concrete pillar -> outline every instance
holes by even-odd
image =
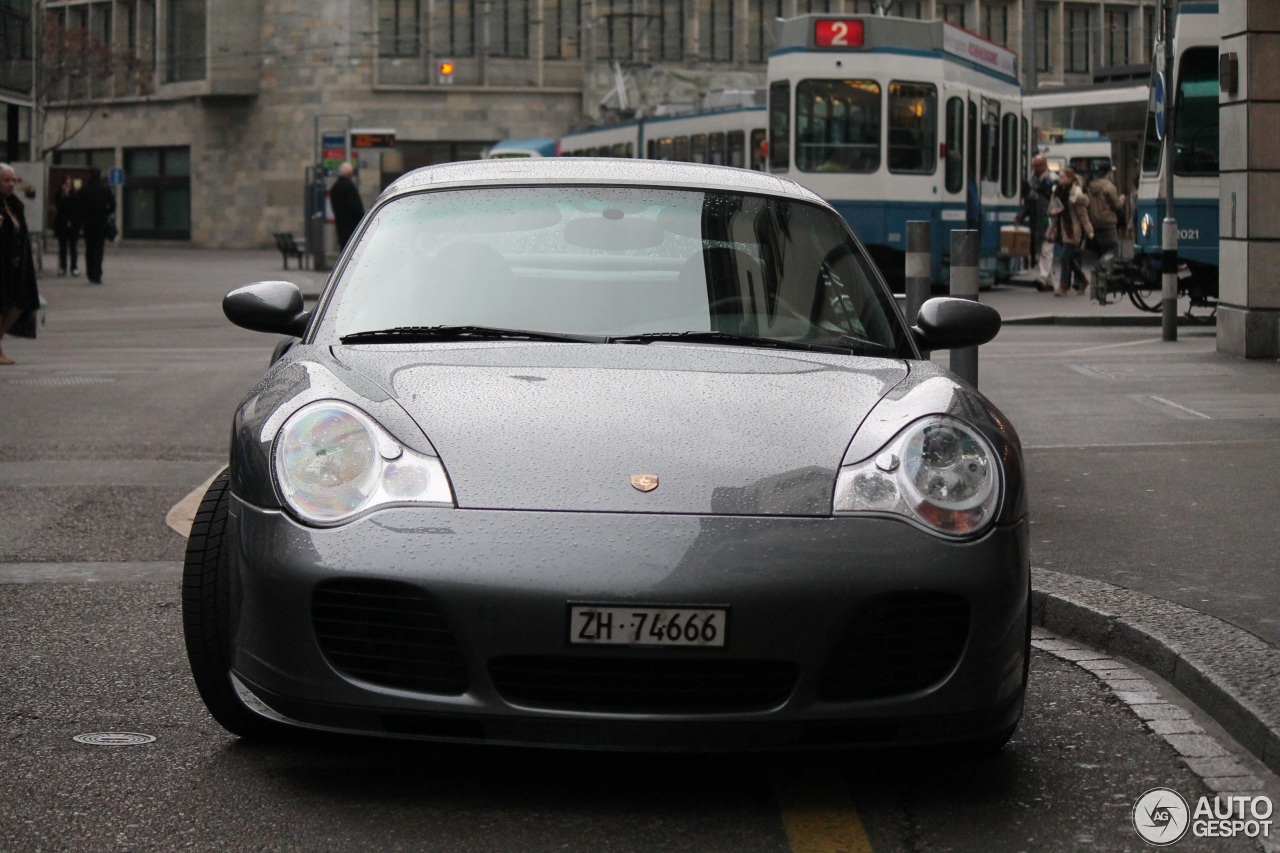
[[[1274,201],[1280,193],[1280,147],[1275,144],[1280,121],[1280,76],[1274,72],[1280,65],[1280,4],[1272,0],[1236,0],[1220,5],[1220,70],[1239,69],[1235,92],[1228,90],[1225,77],[1220,85],[1220,299],[1217,315],[1217,351],[1247,358],[1280,358],[1280,234],[1280,208]]]

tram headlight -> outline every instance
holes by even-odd
[[[1154,221],[1152,217],[1149,213],[1144,213],[1140,221],[1140,226],[1141,236],[1145,239],[1149,237],[1154,227]]]

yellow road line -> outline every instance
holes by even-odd
[[[216,472],[177,503],[167,513],[165,521],[168,526],[184,538],[188,537],[197,510],[204,495],[213,481],[223,469],[220,467]]]
[[[846,786],[834,770],[823,768],[819,762],[807,765],[782,768],[775,772],[775,789],[781,809],[782,818],[792,853],[872,853],[872,848]]]

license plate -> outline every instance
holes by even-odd
[[[724,647],[727,640],[727,608],[687,608],[622,607],[571,605],[570,609],[569,640],[570,644],[643,646],[650,647]]]

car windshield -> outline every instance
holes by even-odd
[[[910,356],[910,347],[887,294],[839,217],[822,206],[777,198],[726,192],[635,187],[535,186],[436,191],[399,198],[379,209],[364,232],[321,317],[317,341],[414,342],[431,336],[366,334],[415,327],[470,327],[611,339],[690,333],[689,339],[750,344],[752,339],[839,348],[878,355]]]

